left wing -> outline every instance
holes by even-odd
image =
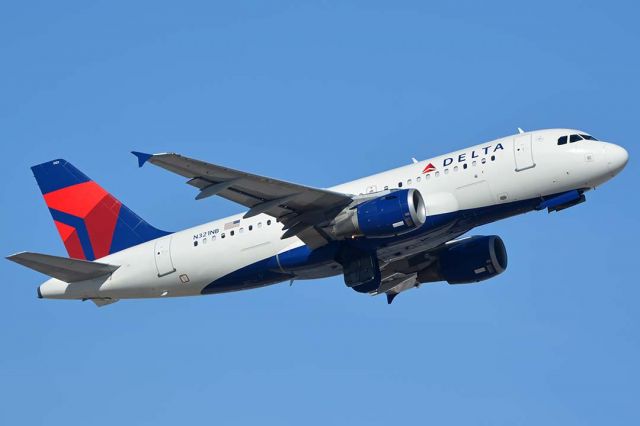
[[[343,209],[353,201],[352,196],[323,189],[314,188],[244,172],[171,153],[149,154],[134,152],[141,167],[147,162],[188,178],[187,183],[199,189],[196,199],[202,199],[210,196],[217,195],[245,206],[250,210],[243,217],[248,218],[262,213],[272,216],[284,224],[283,239],[296,235],[312,248],[326,244],[331,239],[320,227],[328,223]]]

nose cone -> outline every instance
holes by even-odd
[[[608,165],[610,171],[614,174],[619,173],[626,165],[628,161],[629,157],[628,153],[623,147],[613,144],[608,144],[606,149],[607,153]]]

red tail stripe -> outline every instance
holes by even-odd
[[[71,226],[65,224],[57,221],[54,221],[55,224],[66,248],[68,253],[71,258],[82,259],[86,259],[86,255],[85,255],[78,235],[76,229]]]
[[[94,181],[88,181],[57,190],[44,195],[45,201],[49,208],[64,212],[84,219],[88,213],[104,198],[109,194]]]
[[[122,204],[110,195],[106,195],[95,208],[88,213],[85,218],[85,223],[95,258],[98,259],[109,254],[121,205]]]

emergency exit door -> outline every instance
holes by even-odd
[[[514,152],[516,168],[515,171],[520,171],[535,167],[532,150],[532,134],[522,134],[524,135],[514,136]]]
[[[154,252],[155,262],[157,270],[158,276],[162,276],[167,275],[175,271],[171,256],[171,235],[160,239],[156,241],[154,248]]]

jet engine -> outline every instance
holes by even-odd
[[[438,255],[438,260],[428,267],[417,274],[417,281],[423,283],[441,281],[446,281],[450,284],[462,284],[479,282],[496,276],[505,271],[508,262],[506,249],[501,237],[495,236],[477,236],[451,243]]]
[[[370,199],[349,208],[340,213],[336,218],[331,228],[336,236],[346,238],[355,236],[376,237],[386,237],[403,234],[418,228],[426,222],[426,208],[423,198],[418,190],[414,189],[395,190],[387,194]]]

